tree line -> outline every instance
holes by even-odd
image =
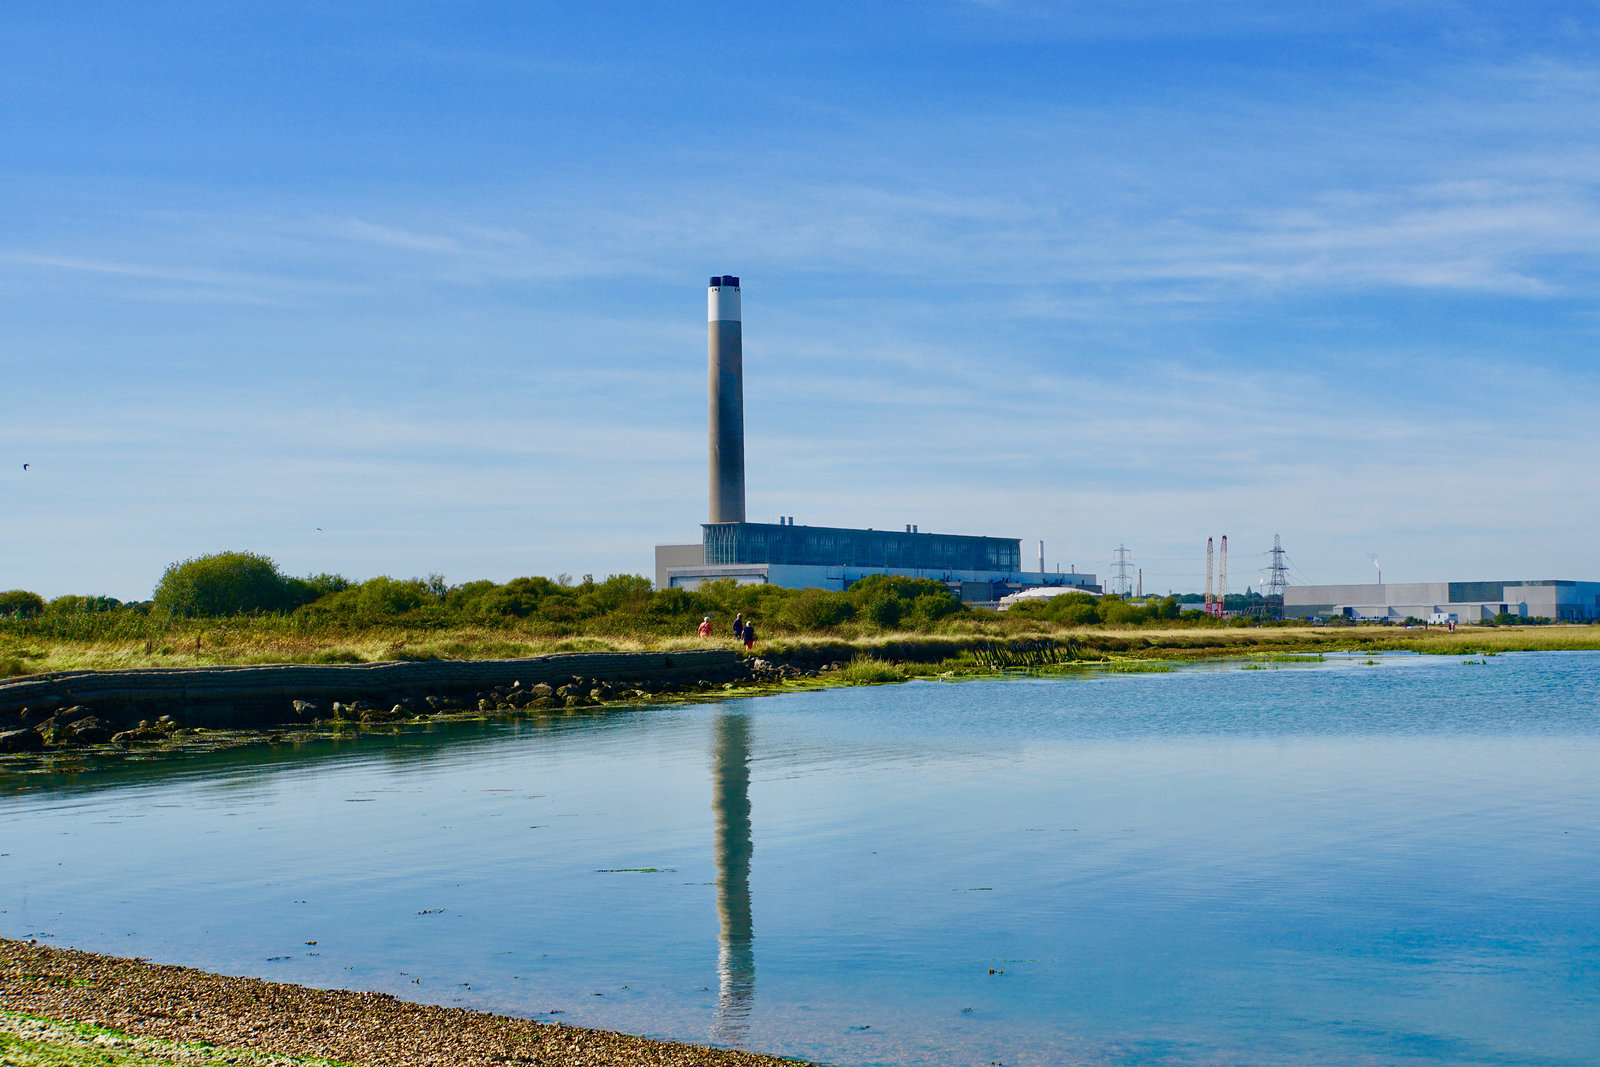
[[[134,615],[176,620],[283,617],[316,631],[395,625],[431,628],[502,623],[538,633],[636,633],[660,635],[693,632],[702,618],[725,619],[739,613],[785,632],[824,630],[849,625],[859,629],[926,629],[968,610],[945,584],[925,579],[875,575],[856,583],[848,592],[785,589],[768,585],[741,585],[726,579],[694,589],[654,589],[648,577],[616,574],[605,579],[522,577],[503,583],[482,580],[450,585],[439,575],[404,580],[382,575],[360,583],[331,573],[297,577],[284,574],[270,557],[248,552],[222,552],[175,563],[167,568],[149,601],[124,603],[109,597],[66,596],[47,601],[35,593],[19,590],[0,593],[0,616],[48,626],[52,620],[97,615]]]
[[[276,617],[308,631],[344,631],[382,625],[435,629],[466,625],[512,625],[532,633],[673,635],[692,632],[706,616],[718,624],[738,613],[759,622],[767,633],[934,631],[975,614],[945,583],[892,575],[869,575],[845,590],[801,589],[718,580],[694,589],[654,589],[649,579],[636,575],[572,578],[521,577],[502,583],[482,579],[452,586],[441,575],[404,579],[382,576],[359,582],[329,573],[300,577],[285,575],[271,558],[250,552],[222,552],[175,563],[167,568],[149,601],[125,603],[106,597],[70,596],[49,600],[21,589],[0,594],[0,618],[31,621],[49,630],[51,620],[83,620],[87,616],[136,616],[166,620]],[[1118,598],[1071,593],[1018,604],[1006,613],[1017,622],[1063,626],[1211,623],[1210,619],[1171,596],[1139,604]]]

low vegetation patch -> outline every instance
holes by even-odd
[[[868,685],[890,683],[905,681],[907,676],[903,670],[894,664],[868,656],[859,656],[850,661],[836,676],[839,680],[851,685]]]
[[[353,1067],[336,1060],[279,1055],[242,1049],[222,1049],[199,1043],[188,1043],[134,1036],[116,1030],[8,1012],[0,1012],[0,1063],[8,1067],[168,1067],[173,1064],[198,1065],[243,1065],[247,1067]]]

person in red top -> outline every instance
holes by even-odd
[[[705,617],[698,628],[699,635],[703,638],[711,636],[712,628],[709,617]]]

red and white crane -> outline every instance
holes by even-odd
[[[1206,561],[1205,612],[1216,617],[1223,617],[1227,583],[1227,535],[1221,537],[1220,552],[1216,574],[1217,579],[1215,588],[1213,584],[1214,538],[1208,538],[1207,542]]]

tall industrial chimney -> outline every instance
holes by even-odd
[[[709,419],[709,439],[710,523],[741,522],[745,521],[745,485],[742,383],[742,331],[740,279],[735,276],[712,276],[708,292]]]

